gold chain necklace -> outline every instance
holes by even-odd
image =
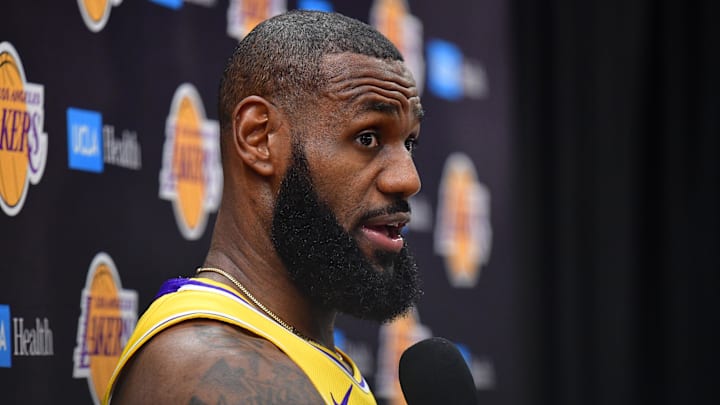
[[[248,298],[260,309],[267,315],[286,329],[306,340],[310,340],[300,333],[297,329],[285,322],[278,316],[270,310],[252,295],[245,286],[241,284],[238,280],[223,270],[211,267],[201,267],[196,270],[196,276],[203,272],[213,272],[222,275],[230,281]]]
[[[295,328],[284,321],[278,316],[264,305],[249,292],[247,288],[231,275],[225,271],[218,268],[208,267],[199,267],[196,271],[196,276],[203,272],[213,272],[221,275],[230,281],[254,304],[267,315],[283,327],[292,333],[336,358],[337,360],[342,361],[342,356],[337,351],[327,348],[320,343],[304,335]]]
[[[219,269],[216,267],[198,267],[194,274],[198,275],[204,272],[216,273],[226,278],[232,283],[257,307],[281,326],[302,339],[326,353],[334,357],[340,362],[344,362],[342,355],[335,350],[331,350],[324,345],[308,337],[303,334],[293,326],[283,320],[250,293],[247,288],[243,285],[234,277],[224,270]]]

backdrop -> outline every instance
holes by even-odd
[[[221,193],[216,102],[221,70],[235,43],[261,19],[290,8],[334,9],[377,26],[399,46],[418,81],[427,115],[416,160],[423,180],[422,192],[411,201],[415,217],[406,237],[415,250],[424,280],[425,297],[411,316],[383,326],[341,318],[336,342],[355,358],[382,403],[403,403],[397,387],[397,363],[400,353],[413,342],[435,334],[457,342],[471,368],[482,403],[503,404],[527,403],[530,396],[522,315],[517,299],[520,287],[512,243],[512,145],[509,132],[511,92],[507,6],[502,0],[432,2],[392,0],[361,1],[85,0],[73,2],[5,0],[0,7],[0,207],[0,272],[0,403],[95,403],[135,322],[166,278],[190,275],[203,261]]]
[[[717,367],[720,315],[720,164],[720,28],[720,4],[712,1],[642,0],[541,1],[517,0],[512,15],[514,38],[514,106],[513,133],[517,180],[515,195],[518,263],[526,288],[522,294],[530,357],[524,365],[532,370],[533,404],[719,404]]]

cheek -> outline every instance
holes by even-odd
[[[330,207],[339,223],[344,227],[346,231],[350,231],[351,227],[355,226],[358,219],[366,210],[366,201],[371,182],[347,165],[343,165],[323,172],[325,174],[317,176],[315,183],[319,199]]]
[[[335,142],[322,142],[317,140],[304,146],[314,187],[320,201],[328,205],[338,221],[346,231],[355,226],[360,217],[367,211],[373,187],[374,176],[372,172],[371,162],[362,159],[355,155],[352,150],[348,150],[348,146]]]

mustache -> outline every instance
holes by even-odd
[[[410,214],[412,212],[409,204],[407,200],[396,200],[387,206],[382,208],[376,209],[369,211],[362,215],[358,223],[364,222],[372,218],[383,215],[388,215],[398,213],[406,213]]]

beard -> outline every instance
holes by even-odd
[[[383,322],[392,320],[408,311],[417,301],[421,294],[417,266],[405,243],[399,254],[379,250],[373,254],[374,263],[364,254],[351,234],[340,225],[331,208],[320,200],[312,181],[306,158],[301,146],[294,144],[291,164],[282,181],[273,214],[271,233],[272,243],[295,285],[316,305],[341,312],[362,319],[369,319]],[[399,200],[387,207],[366,213],[363,218],[409,210],[406,200]]]

